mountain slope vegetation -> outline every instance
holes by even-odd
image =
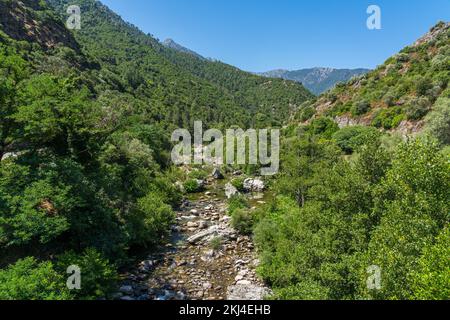
[[[125,22],[98,1],[84,0],[78,3],[81,9],[83,20],[83,27],[75,33],[75,37],[83,44],[85,50],[92,56],[99,60],[103,68],[122,74],[128,79],[136,95],[142,94],[155,109],[154,113],[180,125],[191,125],[194,120],[202,120],[208,124],[217,124],[249,126],[259,127],[263,126],[278,125],[283,121],[306,100],[311,98],[311,94],[299,84],[278,79],[273,81],[244,72],[238,69],[220,62],[209,61],[191,54],[168,48],[152,37],[143,33],[133,26]],[[70,1],[49,0],[49,3],[53,5],[61,15],[62,18],[67,17],[65,10]]]
[[[449,23],[438,23],[428,34],[372,72],[337,88],[302,106],[296,119],[285,129],[280,173],[273,182],[274,200],[255,214],[254,234],[261,256],[260,274],[273,286],[276,299],[370,299],[393,300],[418,299],[449,299],[450,277],[449,252],[450,240],[448,236],[450,219],[449,199],[450,101],[448,83],[450,79],[449,40]],[[415,129],[401,131],[400,126]],[[418,137],[411,137],[411,131]]]
[[[448,85],[450,76],[450,44],[449,40],[450,32],[450,23],[441,22],[432,28],[429,33],[388,60],[374,71],[345,83],[340,84],[333,90],[319,97],[305,113],[299,116],[304,120],[314,113],[320,116],[326,116],[334,118],[341,126],[360,124],[374,126],[381,129],[401,131],[405,133],[418,132],[423,128],[425,117],[439,105],[449,103],[449,89]]]

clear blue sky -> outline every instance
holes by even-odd
[[[295,69],[319,66],[341,68],[373,68],[382,63],[390,56],[411,43],[426,32],[439,20],[450,21],[450,0],[261,0],[100,0],[118,14],[144,31],[162,40],[170,38],[206,57],[215,58],[248,71],[265,71],[278,68]],[[380,5],[382,12],[382,30],[368,30],[366,26],[367,7],[372,4]]]

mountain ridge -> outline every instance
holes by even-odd
[[[162,42],[162,45],[168,48],[184,53],[190,54],[198,58],[203,60],[207,60],[206,58],[196,52],[185,47],[174,41],[173,39],[169,38]]]
[[[262,76],[274,78],[281,78],[301,83],[308,89],[315,94],[318,95],[333,88],[338,82],[346,82],[355,76],[358,76],[366,73],[370,71],[369,69],[360,68],[354,69],[340,69],[324,67],[316,67],[312,68],[308,68],[296,70],[277,69],[257,74]]]

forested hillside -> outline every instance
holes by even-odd
[[[167,121],[186,126],[192,125],[193,121],[201,119],[209,124],[251,126],[260,127],[280,124],[307,99],[313,96],[299,84],[278,79],[270,80],[247,73],[220,62],[213,62],[166,47],[150,36],[143,33],[133,26],[125,22],[99,2],[90,0],[78,1],[83,15],[83,27],[74,34],[88,53],[100,61],[103,68],[122,75],[134,91],[134,95],[145,101],[152,106],[152,112]],[[66,8],[72,1],[50,0],[49,2],[58,10],[62,18],[67,17]]]

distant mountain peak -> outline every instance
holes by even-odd
[[[313,68],[296,70],[289,70],[279,69],[261,73],[259,75],[276,78],[281,78],[302,83],[305,87],[315,94],[318,95],[334,87],[338,82],[346,82],[353,77],[369,72],[371,70],[365,69],[338,69],[327,67],[317,67]]]
[[[190,54],[197,57],[202,59],[205,60],[205,58],[199,54],[179,44],[172,39],[170,37],[162,42],[162,45],[166,47],[183,53]]]

